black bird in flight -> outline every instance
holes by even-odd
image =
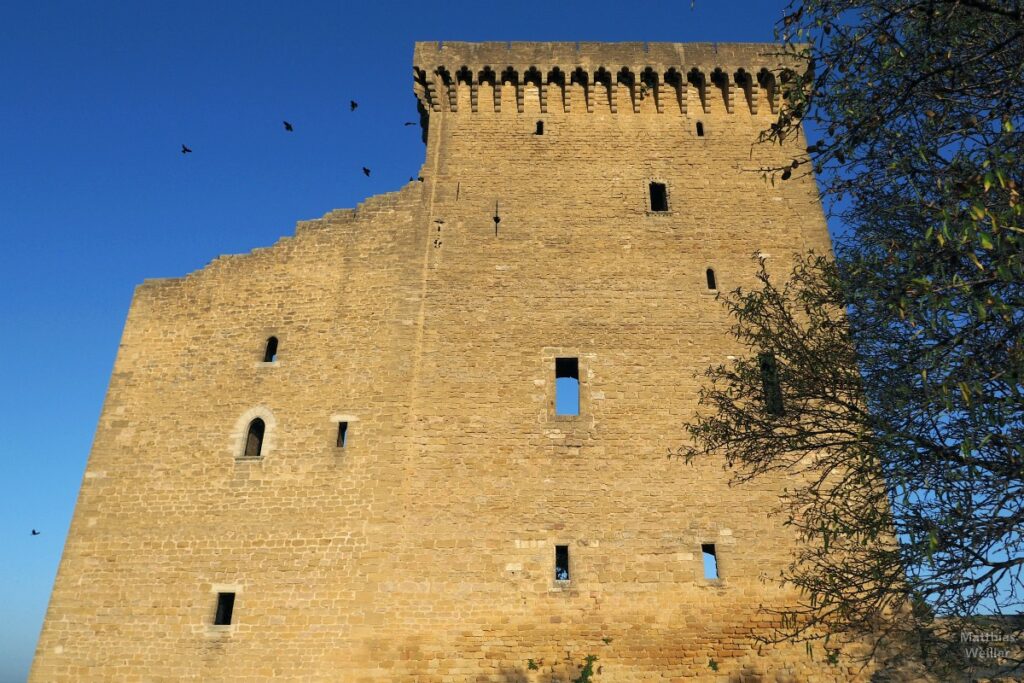
[[[362,172],[363,172],[365,176],[369,177],[371,173],[370,169],[366,167],[362,167]]]
[[[182,144],[181,148],[181,152],[184,156],[184,154],[192,153],[192,150],[188,147],[186,145]]]
[[[416,125],[416,123],[411,121],[404,123],[404,126],[412,126]]]
[[[33,536],[37,536],[40,535],[41,532],[37,531],[36,529],[32,529],[31,531],[31,535]]]
[[[355,111],[359,105],[358,104],[355,100],[350,100],[350,111]]]
[[[293,127],[291,123],[287,121],[283,121],[283,123],[284,127],[287,132],[291,132],[293,131]]]

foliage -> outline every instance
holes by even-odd
[[[594,655],[587,655],[581,668],[578,677],[571,683],[591,683],[594,675],[594,664],[598,659],[598,657]]]
[[[784,179],[813,167],[831,212],[844,229],[834,260],[818,254],[801,257],[786,284],[777,289],[762,262],[760,291],[732,293],[724,302],[736,320],[735,335],[750,351],[749,356],[711,370],[700,401],[706,410],[688,428],[695,441],[678,452],[687,457],[720,452],[742,481],[776,471],[793,475],[785,503],[789,522],[808,541],[784,579],[803,590],[804,605],[787,616],[776,637],[794,639],[879,637],[878,643],[910,640],[928,659],[958,652],[952,642],[977,614],[1012,614],[1024,608],[1024,399],[1024,233],[1021,204],[1024,110],[1024,4],[1016,0],[793,0],[780,26],[784,61],[794,66],[777,73],[784,100],[778,119],[762,136],[763,142],[798,142],[802,122],[822,137],[784,167],[766,170]],[[772,355],[782,393],[782,410],[772,405],[760,363]]]

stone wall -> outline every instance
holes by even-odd
[[[846,681],[857,676],[847,665],[827,666],[798,647],[758,648],[749,635],[769,624],[760,607],[785,605],[794,597],[774,583],[796,542],[772,511],[785,481],[730,488],[720,459],[688,465],[666,458],[696,407],[700,370],[739,351],[727,335],[729,321],[707,286],[706,269],[714,268],[719,290],[753,286],[756,251],[781,275],[795,252],[830,247],[812,177],[768,183],[758,169],[792,158],[790,150],[753,143],[771,120],[776,88],[760,69],[775,67],[766,45],[430,44],[416,45],[414,79],[428,139],[421,181],[297,226],[296,235],[247,255],[223,257],[185,278],[144,282],[135,293],[32,672],[32,681],[132,681],[229,680],[478,682],[569,681],[587,653],[599,656],[600,681]],[[558,356],[580,359],[580,415],[554,414],[554,364]],[[268,424],[261,458],[242,458],[247,426],[257,416]],[[218,591],[237,593],[231,626],[213,626]],[[703,578],[703,544],[715,544],[721,578]],[[555,545],[569,546],[570,581],[555,580]],[[667,187],[668,212],[650,211],[650,182]],[[277,360],[263,363],[265,341],[279,338]],[[346,447],[336,447],[337,422],[349,423]]]

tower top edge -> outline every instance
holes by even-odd
[[[512,66],[520,68],[560,65],[569,66],[683,66],[709,66],[722,65],[773,68],[791,60],[784,57],[782,43],[730,43],[606,42],[500,42],[426,41],[414,43],[414,66],[431,71],[439,66],[457,69],[464,65],[473,66],[489,65],[493,68]]]

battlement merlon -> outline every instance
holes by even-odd
[[[786,66],[800,68],[783,57],[783,45],[773,43],[692,43],[490,42],[417,42],[414,51],[414,90],[427,115],[443,110],[458,111],[458,89],[469,88],[472,112],[478,111],[480,85],[492,86],[494,111],[501,112],[501,85],[514,86],[517,113],[523,113],[524,89],[533,85],[539,89],[542,112],[547,112],[549,90],[555,88],[567,113],[573,106],[571,91],[581,92],[586,112],[593,112],[595,98],[591,96],[595,85],[603,85],[607,93],[611,112],[617,113],[617,92],[624,88],[634,112],[639,112],[641,99],[652,95],[658,113],[671,112],[686,114],[687,88],[694,87],[705,114],[719,94],[727,112],[735,113],[736,94],[741,93],[751,114],[757,114],[761,101],[772,114],[777,113],[780,93],[778,71]]]

